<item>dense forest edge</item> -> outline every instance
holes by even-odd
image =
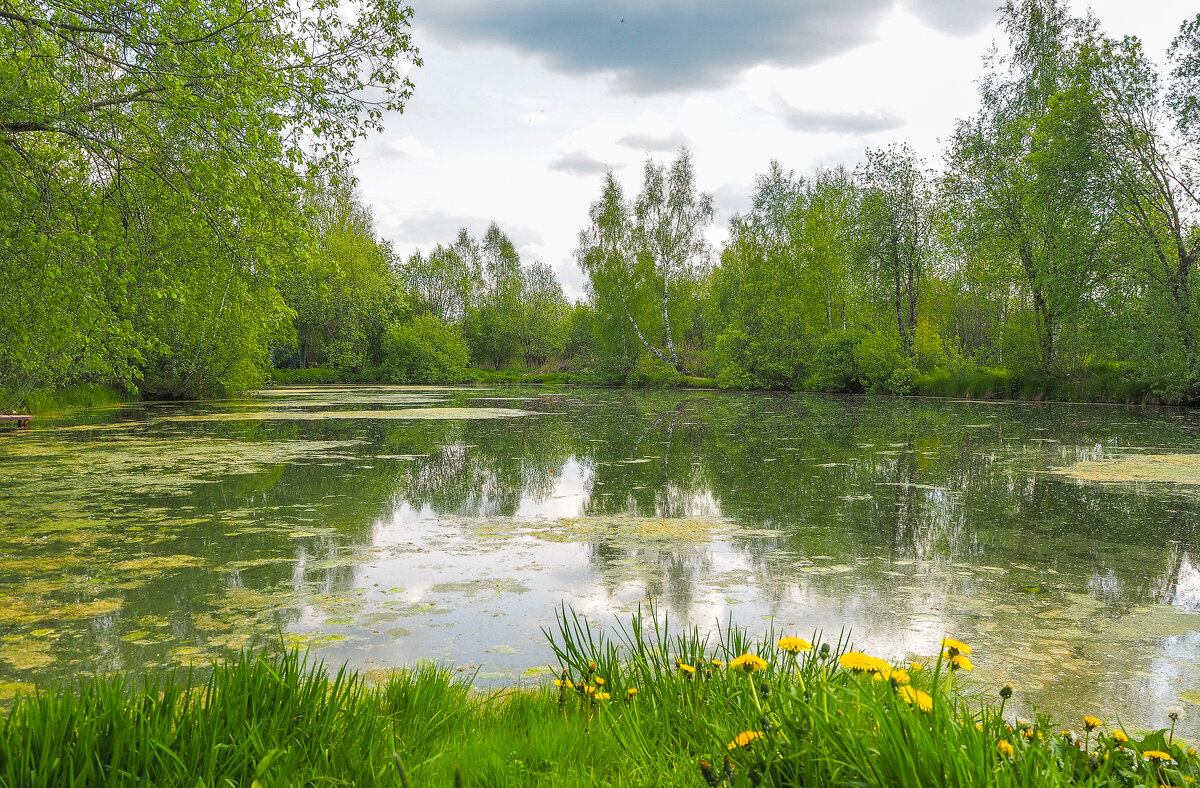
[[[0,718],[0,780],[15,788],[66,785],[249,785],[346,784],[362,786],[562,785],[597,786],[920,786],[938,784],[1008,786],[1149,786],[1193,784],[1200,769],[1200,755],[1174,734],[1174,727],[1142,732],[1088,714],[1074,721],[1016,718],[1005,706],[1020,688],[972,688],[960,678],[973,669],[970,645],[948,638],[929,644],[932,656],[899,665],[855,650],[840,638],[836,643],[770,632],[757,641],[732,624],[710,639],[694,629],[675,636],[664,619],[637,611],[614,638],[565,608],[548,636],[559,665],[552,684],[490,692],[473,692],[469,677],[431,665],[370,677],[344,668],[331,672],[296,650],[243,652],[200,679],[194,672],[147,676],[139,683],[120,675],[23,695]]]
[[[1178,404],[1200,402],[1200,15],[1183,23],[1160,67],[1134,37],[1111,38],[1094,17],[1074,17],[1060,0],[1010,0],[1001,10],[1002,41],[985,55],[977,112],[954,126],[934,167],[903,144],[868,150],[857,167],[833,166],[800,176],[772,162],[757,179],[749,211],[733,217],[719,251],[705,239],[714,217],[712,197],[698,189],[692,155],[684,148],[670,162],[647,161],[636,194],[610,170],[582,223],[575,260],[586,278],[584,298],[570,300],[550,264],[525,259],[498,224],[403,257],[379,233],[354,184],[354,145],[400,115],[420,76],[411,9],[394,0],[298,9],[284,3],[210,5],[199,22],[191,5],[169,2],[131,12],[28,0],[3,0],[0,32],[0,127],[0,410],[41,410],[130,399],[225,397],[273,382],[552,383],[647,386],[716,385],[725,388]]]

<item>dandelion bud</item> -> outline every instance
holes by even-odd
[[[771,686],[765,681],[760,684],[759,692],[760,690],[760,695],[763,700],[769,700],[771,693]]]
[[[822,643],[820,650],[820,654],[821,658],[825,659],[829,658],[831,653],[831,649],[828,643]]]
[[[706,783],[714,788],[719,785],[720,779],[711,765],[705,760],[701,759],[699,762],[699,767]]]
[[[1013,694],[1013,690],[1011,686],[1006,685],[1000,689],[999,694],[1003,700],[1007,700],[1011,698]]]
[[[1171,707],[1167,709],[1167,716],[1172,722],[1176,722],[1182,715],[1182,709],[1179,707]]]

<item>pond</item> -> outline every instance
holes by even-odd
[[[1074,728],[1085,711],[1139,729],[1165,726],[1168,707],[1183,706],[1182,733],[1200,735],[1200,420],[1195,412],[1114,407],[720,392],[376,387],[270,389],[245,400],[214,403],[140,404],[38,420],[31,431],[0,433],[0,699],[33,684],[119,670],[207,664],[245,646],[305,645],[328,662],[376,672],[429,659],[475,675],[483,685],[542,681],[554,659],[543,634],[563,602],[607,628],[650,599],[670,618],[709,629],[732,622],[754,633],[850,635],[856,645],[885,658],[930,658],[947,634],[974,645],[973,683],[983,692],[1011,682],[1021,709],[1039,708]]]

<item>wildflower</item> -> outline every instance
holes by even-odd
[[[1142,752],[1143,757],[1149,760],[1172,761],[1173,759],[1171,755],[1165,752],[1156,750],[1147,750]]]
[[[975,726],[976,730],[982,732],[983,728],[983,727],[982,723],[976,721]]]
[[[997,742],[997,751],[1003,756],[1013,758],[1014,750],[1012,744],[1007,741],[1002,739]]]
[[[595,700],[602,701],[609,700],[611,696],[609,692],[596,692],[594,695]]]
[[[1000,697],[1005,701],[1012,697],[1013,691],[1012,687],[1008,685],[1004,685],[999,692]]]
[[[626,692],[626,699],[629,700],[633,698],[638,692],[638,689],[635,687],[630,687]]]
[[[924,666],[918,662],[910,662],[910,670],[914,671],[914,672],[923,670]]]
[[[603,686],[605,683],[605,679],[601,677],[598,676],[594,679],[597,686]]]
[[[1096,717],[1091,715],[1086,715],[1083,720],[1084,721],[1085,729],[1089,732],[1103,725],[1102,721]]]
[[[712,659],[711,662],[712,666],[717,667],[721,667],[725,664],[722,660],[716,659]]]
[[[1129,739],[1127,735],[1122,729],[1117,729],[1113,731],[1112,736],[1115,741],[1121,744],[1127,743]]]
[[[677,664],[678,669],[686,676],[690,676],[694,675],[696,671],[695,667],[680,661]]]
[[[1190,748],[1187,749],[1187,754],[1192,757],[1194,757],[1197,755],[1197,751],[1193,748],[1188,747]]]
[[[796,637],[786,637],[778,640],[777,647],[781,650],[793,654],[812,650],[812,645],[806,640]]]
[[[925,692],[914,688],[909,685],[901,685],[898,690],[898,694],[910,705],[915,705],[922,711],[928,712],[932,710],[933,704],[931,696]]]
[[[766,669],[768,666],[766,662],[756,655],[749,653],[745,653],[729,662],[729,668],[743,670],[748,673],[758,670]]]
[[[553,686],[562,688],[575,689],[575,684],[571,680],[566,678],[561,680],[557,679],[553,681]]]
[[[839,663],[844,669],[860,672],[881,672],[885,670],[890,670],[890,666],[883,660],[860,652],[849,651],[842,654],[839,658]]]
[[[953,653],[948,650],[946,655],[949,660],[951,670],[963,669],[969,672],[973,669],[973,665],[970,659],[961,653]]]
[[[594,661],[590,661],[588,667],[588,672],[591,673],[597,671],[597,663]]]
[[[907,670],[901,669],[890,670],[890,678],[895,684],[900,685],[910,684],[911,679]]]
[[[952,638],[946,638],[941,641],[941,646],[953,654],[955,652],[969,656],[971,653],[971,648],[966,644]]]
[[[762,737],[763,733],[759,731],[743,731],[736,736],[728,745],[727,749],[731,750],[747,746],[755,740]]]

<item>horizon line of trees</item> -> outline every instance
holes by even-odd
[[[732,388],[949,393],[945,381],[982,375],[990,386],[1102,377],[1113,390],[1170,401],[1200,400],[1200,15],[1183,23],[1162,70],[1147,57],[1138,39],[1105,37],[1094,17],[1073,17],[1063,0],[1009,0],[1000,11],[1008,46],[988,53],[977,113],[958,122],[936,169],[902,144],[869,150],[858,167],[834,166],[800,177],[772,161],[718,253],[704,241],[713,217],[712,197],[697,189],[691,153],[683,148],[669,164],[647,160],[635,195],[609,171],[579,237],[576,260],[586,277],[586,298],[572,303],[548,264],[525,260],[497,224],[402,259],[376,232],[348,165],[355,140],[379,127],[384,109],[401,109],[412,88],[400,61],[419,62],[408,36],[409,9],[390,0],[358,4],[354,19],[326,6],[302,12],[281,1],[222,0],[208,9],[218,33],[193,34],[184,5],[155,5],[137,25],[119,13],[73,9],[52,0],[8,0],[0,19],[0,73],[20,88],[0,101],[0,304],[0,386],[11,393],[88,381],[134,387],[151,396],[209,396],[259,385],[270,367],[323,366],[349,376],[403,382],[462,380],[468,368],[569,371],[599,383],[670,383],[701,375]],[[353,97],[382,87],[383,105]]]
[[[1074,17],[1062,0],[1009,0],[1000,11],[1008,47],[988,53],[977,114],[959,121],[936,170],[903,144],[869,150],[855,170],[836,165],[801,178],[774,163],[757,178],[751,209],[731,220],[729,239],[716,256],[703,237],[713,217],[712,198],[697,189],[690,153],[683,148],[669,165],[647,160],[639,193],[632,199],[609,170],[579,238],[576,260],[587,277],[586,298],[562,313],[569,342],[548,354],[558,366],[580,370],[603,382],[674,381],[690,375],[708,375],[725,387],[935,393],[948,379],[982,376],[986,384],[1012,389],[1023,379],[1049,389],[1058,381],[1089,376],[1119,395],[1192,402],[1200,397],[1200,17],[1184,22],[1170,48],[1165,73],[1146,56],[1139,39],[1105,37],[1095,17]],[[425,292],[450,294],[453,266],[433,275],[429,263],[453,247],[440,247],[428,261],[416,254],[406,270],[420,271]],[[431,311],[470,336],[465,308]],[[502,311],[502,297],[483,287],[482,302]]]

